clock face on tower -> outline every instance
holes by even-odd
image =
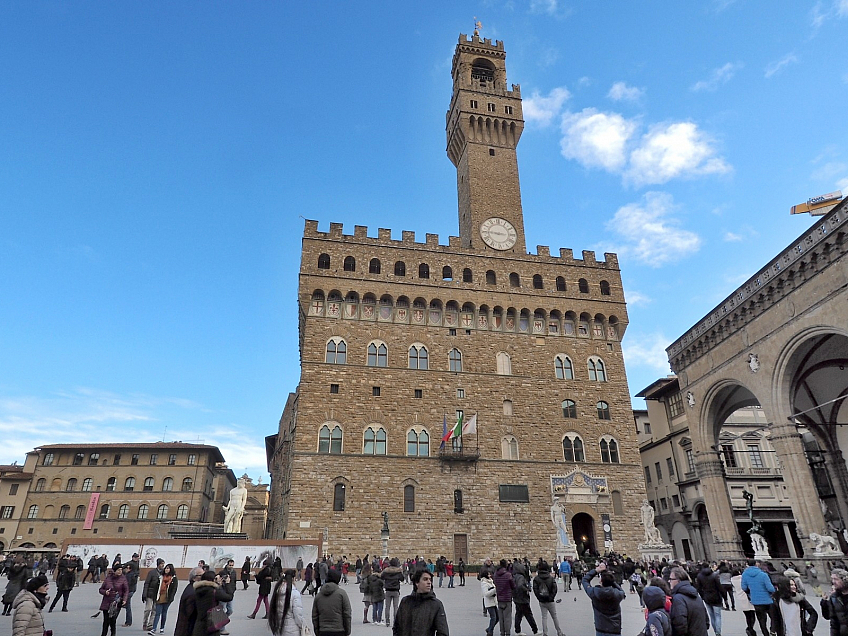
[[[505,219],[497,217],[492,217],[484,220],[480,227],[480,233],[483,240],[490,247],[497,250],[507,250],[511,248],[515,245],[517,237],[516,231],[513,225]]]

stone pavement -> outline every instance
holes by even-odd
[[[435,588],[435,592],[445,605],[452,636],[485,636],[488,619],[483,616],[479,583],[474,576],[469,576],[465,587]],[[74,589],[70,596],[69,612],[61,613],[61,600],[52,614],[45,613],[45,627],[53,630],[55,636],[99,635],[103,618],[91,619],[91,615],[97,611],[100,601],[97,584],[86,584]],[[563,601],[557,605],[561,627],[567,636],[594,636],[594,630],[591,604],[584,591],[573,590],[557,594]],[[268,622],[260,619],[251,620],[246,617],[253,609],[256,599],[257,586],[252,582],[248,590],[242,591],[240,582],[234,601],[234,613],[228,629],[232,636],[265,636],[269,635]],[[342,586],[350,597],[353,617],[352,636],[379,636],[390,633],[387,627],[361,623],[363,606],[358,586],[352,583]],[[644,626],[644,616],[635,595],[628,595],[622,606],[623,624],[622,636],[635,636]],[[723,612],[722,636],[745,636],[745,622],[743,612]],[[143,606],[137,595],[133,599],[134,626],[127,628],[121,628],[124,617],[123,611],[118,620],[117,636],[136,636],[144,633],[141,629]],[[178,605],[177,601],[170,607],[165,634],[173,634]],[[820,618],[814,635],[823,636],[829,635],[829,623]],[[0,636],[11,634],[11,618],[3,617],[0,621]],[[303,597],[305,615],[311,616],[312,598],[308,594]],[[534,598],[531,606],[541,634],[540,611]],[[820,598],[812,596],[808,599],[818,612]],[[410,594],[411,586],[404,584],[401,595]],[[523,623],[522,632],[529,635],[532,631]],[[50,596],[55,596],[55,586],[51,580]],[[556,636],[551,624],[548,633]],[[179,597],[185,584],[180,582]],[[264,606],[257,615],[263,616]]]

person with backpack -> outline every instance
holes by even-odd
[[[535,596],[539,603],[543,636],[548,636],[547,621],[547,615],[551,615],[557,636],[564,636],[559,623],[555,604],[558,587],[556,580],[551,574],[550,568],[547,562],[541,561],[537,568],[537,574],[533,581],[532,588]]]
[[[526,619],[534,635],[539,631],[533,615],[530,603],[530,591],[531,587],[527,577],[527,571],[526,566],[522,563],[517,561],[513,563],[513,576],[515,583],[515,588],[513,594],[513,600],[515,607],[515,632],[516,636],[521,636],[521,625],[522,617]]]
[[[672,636],[672,628],[670,618],[665,609],[666,599],[665,593],[661,588],[652,585],[643,589],[642,597],[647,611],[646,624],[642,632],[643,636]]]

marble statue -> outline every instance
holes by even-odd
[[[237,482],[237,486],[230,491],[228,505],[222,507],[225,513],[224,524],[224,533],[240,533],[247,499],[247,490],[245,487],[245,480],[241,477]]]
[[[760,533],[752,532],[750,536],[755,556],[758,558],[763,556],[769,558],[768,544],[765,539]]]
[[[641,508],[641,518],[644,528],[646,545],[656,545],[663,544],[663,542],[659,529],[655,527],[654,519],[655,515],[654,509],[647,500],[643,500]]]
[[[571,545],[568,533],[567,521],[565,509],[561,502],[560,497],[555,496],[550,510],[551,520],[557,532],[557,543],[558,551]]]
[[[823,535],[816,533],[811,533],[809,536],[810,540],[815,543],[814,549],[817,554],[841,554],[841,551],[835,538],[829,535]]]

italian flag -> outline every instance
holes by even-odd
[[[463,430],[463,417],[464,416],[460,415],[457,420],[456,424],[451,427],[444,435],[442,439],[442,443],[448,442],[452,439],[457,437],[461,437]]]

